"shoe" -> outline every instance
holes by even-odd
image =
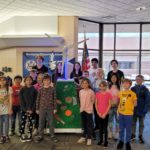
[[[106,142],[108,141],[104,142],[104,148],[107,148],[108,146],[108,142]]]
[[[124,143],[122,141],[118,141],[120,142],[117,144],[117,149],[119,150],[123,148]]]
[[[111,130],[109,133],[108,131],[108,138],[111,139],[113,138],[113,135]]]
[[[102,145],[103,143],[103,141],[101,140],[96,144],[98,145]]]
[[[85,142],[87,140],[83,137],[82,137],[76,142],[80,144]]]
[[[38,143],[42,141],[43,139],[43,137],[41,136],[36,136],[35,138],[35,142]]]
[[[20,137],[20,141],[23,143],[26,142],[26,137],[23,133]]]
[[[141,135],[139,135],[139,140],[141,144],[144,144],[146,142],[143,140],[143,136]]]
[[[0,144],[4,144],[4,138],[2,136],[0,139]]]
[[[52,135],[50,136],[52,141],[56,143],[58,142],[58,140],[55,135]]]
[[[32,135],[30,134],[29,133],[27,137],[26,138],[27,143],[28,142],[32,141]]]
[[[92,145],[92,140],[91,139],[87,139],[87,141],[86,145],[88,146]]]
[[[13,132],[12,130],[9,134],[10,136],[14,136],[15,134],[14,130]]]
[[[3,138],[5,143],[7,143],[11,140],[10,139],[8,136],[6,136],[4,137]]]
[[[33,136],[36,136],[38,134],[38,130],[36,129],[34,129],[33,134]]]
[[[131,141],[135,140],[136,138],[135,134],[132,134],[131,137]]]
[[[127,142],[126,145],[126,150],[131,150],[131,146],[129,142]]]

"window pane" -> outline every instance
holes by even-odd
[[[114,49],[114,25],[104,25],[104,29],[103,40],[103,49],[105,49],[109,50],[110,48],[110,50],[113,49]]]
[[[141,74],[144,76],[145,80],[150,80],[150,51],[146,51],[148,52],[142,52],[141,63]]]
[[[149,49],[150,51],[150,24],[146,24],[148,25],[142,25],[142,49]]]
[[[86,38],[90,38],[89,39],[87,42],[87,47],[93,49],[98,49],[99,47],[99,24],[95,23],[87,22],[88,21],[83,21],[79,20],[78,36],[78,41],[80,41],[84,39],[84,29],[86,32]],[[79,48],[83,48],[83,43],[82,43],[78,45]]]
[[[103,68],[105,73],[105,77],[107,77],[107,75],[111,68],[110,67],[110,62],[113,58],[113,56],[114,52],[112,51],[103,51]]]
[[[128,24],[122,25],[124,24],[120,24],[116,26],[116,49],[122,50],[127,49],[139,49],[140,33],[139,34],[140,26],[139,24]]]
[[[133,51],[116,51],[116,59],[118,60],[119,64],[119,69],[123,71],[125,75],[125,77],[130,79],[134,80],[137,74],[139,74],[139,52]]]

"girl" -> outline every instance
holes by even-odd
[[[79,62],[76,62],[74,65],[73,70],[70,75],[71,80],[73,77],[75,81],[78,85],[79,83],[79,77],[83,76],[82,75],[81,66]]]
[[[0,78],[0,142],[1,144],[9,141],[8,133],[9,131],[9,114],[12,114],[12,98],[11,93],[12,95],[12,90],[7,83],[7,78],[2,76]]]
[[[21,115],[21,129],[20,133],[21,133],[20,141],[22,142],[31,141],[32,139],[32,134],[33,122],[32,124],[33,118],[33,112],[35,111],[35,107],[36,103],[37,92],[33,86],[32,85],[33,80],[31,76],[26,76],[24,80],[25,85],[21,90],[19,96],[20,94],[20,98],[21,110],[22,110]],[[28,137],[26,137],[24,132],[25,130],[26,121],[28,118]]]
[[[94,92],[90,89],[90,81],[88,79],[84,79],[81,81],[81,85],[83,89],[82,90],[81,89],[79,93],[80,101],[80,107],[81,117],[83,125],[83,129],[84,131],[82,136],[78,141],[78,143],[82,143],[85,142],[85,141],[87,137],[87,145],[91,145],[92,142],[91,137],[92,139],[93,127],[93,105],[95,100],[95,96]]]
[[[100,142],[99,140],[98,145],[101,145],[103,142],[103,133],[105,138],[104,144],[104,147],[108,147],[108,133],[107,129],[108,125],[109,111],[111,107],[111,101],[112,97],[110,93],[107,90],[107,88],[108,86],[106,81],[102,81],[99,85],[100,89],[100,92],[96,93],[96,101],[95,105],[99,119],[100,137]]]

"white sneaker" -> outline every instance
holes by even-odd
[[[111,139],[113,138],[112,131],[109,131],[108,134],[108,138]]]
[[[38,130],[36,129],[34,129],[33,134],[33,136],[36,136],[38,134]]]
[[[91,139],[87,139],[87,146],[93,145],[92,144],[92,140]]]
[[[87,140],[83,137],[81,137],[77,142],[77,143],[81,143],[80,144],[86,141]]]

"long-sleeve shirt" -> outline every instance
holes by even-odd
[[[80,112],[83,112],[84,111],[88,113],[93,113],[93,105],[95,101],[95,96],[94,92],[90,89],[84,89],[80,90],[79,96],[80,98]]]
[[[25,111],[25,113],[28,109],[29,110],[35,111],[36,101],[37,96],[37,92],[35,88],[33,86],[29,87],[25,87],[27,86],[23,87],[20,91],[19,96],[20,96],[20,100],[21,110]]]
[[[50,87],[47,88],[43,87],[39,90],[36,103],[36,110],[48,109],[49,111],[49,109],[52,110],[56,109],[56,93],[54,88],[50,86]]]

